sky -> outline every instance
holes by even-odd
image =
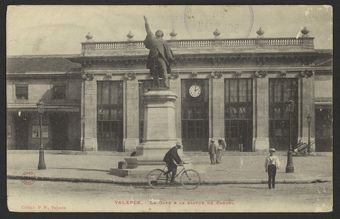
[[[315,48],[320,49],[333,49],[332,15],[332,6],[303,6],[299,5],[291,6],[232,6],[228,5],[210,6],[165,6],[86,6],[42,6],[37,5],[33,6],[9,6],[7,13],[7,55],[28,55],[81,54],[81,42],[86,41],[85,36],[89,31],[93,37],[94,41],[127,41],[126,35],[131,31],[134,35],[134,40],[144,40],[145,34],[143,15],[147,17],[152,31],[159,29],[164,31],[166,40],[170,38],[169,34],[173,29],[177,34],[177,39],[212,39],[215,28],[221,32],[220,38],[241,38],[256,37],[256,31],[261,27],[264,31],[264,37],[296,37],[299,31],[306,26],[310,31],[309,35],[315,37]]]

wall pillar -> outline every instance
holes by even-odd
[[[177,100],[175,103],[175,117],[176,137],[180,142],[182,138],[181,119],[181,82],[180,77],[179,79],[177,74],[176,77],[171,79],[170,80],[170,90],[177,96]]]
[[[83,150],[88,151],[97,151],[97,85],[96,80],[85,80],[84,83],[84,96],[83,100],[84,104],[84,109],[83,117],[84,125]]]
[[[139,89],[138,80],[134,78],[132,79],[128,79],[125,81],[124,92],[125,100],[124,98],[125,103],[124,105],[125,107],[124,112],[125,110],[124,125],[124,142],[123,140],[124,147],[124,151],[134,151],[139,144]]]
[[[254,146],[255,150],[265,150],[269,149],[269,81],[268,77],[262,77],[264,78],[259,77],[261,78],[255,78],[254,81],[255,87],[254,91],[256,91],[255,96],[254,94],[255,100],[254,102],[255,106],[255,112],[254,121],[256,125],[255,126],[256,130],[253,131],[255,139],[254,142]]]
[[[309,142],[308,141],[308,125],[307,116],[309,115],[311,116],[310,131],[310,136],[311,142],[315,142],[315,119],[314,98],[314,76],[308,77],[305,76],[300,79],[301,81],[299,89],[301,92],[301,99],[299,100],[301,109],[299,115],[299,127],[301,131],[301,134],[298,139],[305,143]],[[311,151],[315,151],[315,143],[311,145]]]
[[[215,139],[215,141],[219,139],[224,139],[225,137],[225,128],[224,107],[224,79],[221,77],[217,78],[212,78],[211,81],[211,100],[212,101],[211,108],[211,113],[212,111],[211,118],[212,122],[211,127],[211,138]]]

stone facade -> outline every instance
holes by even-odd
[[[42,136],[44,145],[46,149],[59,150],[80,150],[79,144],[80,132],[80,123],[81,81],[79,73],[65,72],[54,72],[56,64],[63,70],[67,67],[78,67],[64,58],[56,57],[49,57],[45,58],[37,57],[8,58],[7,85],[7,149],[38,149],[40,140],[39,131],[39,115],[37,109],[37,104],[41,99],[44,103],[43,124],[43,131]],[[61,87],[61,96],[56,97],[56,87]],[[25,87],[21,92],[24,96],[18,97],[19,87]],[[39,61],[44,61],[46,65],[41,65]]]
[[[175,106],[175,138],[182,142],[185,130],[183,117],[184,109],[181,101],[184,97],[182,82],[187,81],[208,80],[208,89],[201,92],[208,92],[208,121],[206,146],[211,138],[228,140],[226,134],[232,127],[226,130],[226,113],[225,109],[226,87],[226,81],[231,80],[251,79],[251,120],[251,145],[247,147],[249,151],[264,150],[269,149],[271,134],[270,118],[269,84],[272,79],[296,79],[298,83],[297,120],[296,134],[297,140],[308,141],[308,134],[312,142],[316,141],[315,121],[316,111],[321,106],[332,104],[332,97],[322,92],[324,85],[332,80],[332,64],[328,60],[332,60],[332,51],[315,50],[312,37],[298,39],[292,38],[264,38],[232,40],[225,39],[203,40],[169,40],[170,45],[173,49],[176,59],[170,77],[170,90],[178,97]],[[98,82],[103,81],[122,82],[123,106],[123,138],[119,147],[121,151],[134,151],[141,138],[139,128],[139,85],[142,81],[151,79],[145,64],[147,52],[141,41],[128,41],[126,42],[112,42],[108,43],[94,42],[82,43],[82,56],[66,57],[70,61],[81,64],[81,70],[74,74],[78,77],[76,86],[68,86],[78,90],[70,93],[79,99],[79,115],[71,115],[80,119],[71,120],[73,124],[78,121],[79,133],[71,138],[78,138],[79,150],[98,151],[98,136],[104,136],[109,133],[99,133],[98,126]],[[15,92],[9,80],[7,86],[7,96],[13,96]],[[9,101],[8,108],[22,107],[16,103]],[[33,82],[41,81],[38,76],[31,76]],[[321,150],[318,146],[314,144],[312,150]],[[306,118],[309,114],[311,118],[310,125]],[[44,89],[44,84],[40,85],[38,89]],[[71,81],[67,78],[60,77],[65,81]],[[242,95],[238,94],[237,98],[242,99]],[[111,119],[112,124],[116,124],[114,119]],[[239,131],[242,131],[242,126],[238,126]],[[206,150],[206,148],[198,148],[198,150]],[[19,80],[12,75],[13,80]],[[9,144],[12,138],[7,138]],[[239,94],[244,91],[238,89]],[[115,130],[111,131],[114,136]]]

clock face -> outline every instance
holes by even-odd
[[[198,85],[192,85],[189,89],[189,93],[192,97],[196,97],[200,96],[201,92],[201,87]]]

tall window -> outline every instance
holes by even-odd
[[[66,86],[64,85],[55,85],[54,84],[53,89],[52,99],[57,100],[61,99],[65,99],[66,97]]]
[[[226,79],[225,82],[225,133],[227,148],[229,150],[252,151],[252,132],[253,112],[252,83],[252,79]]]
[[[28,85],[26,84],[17,84],[16,86],[15,84],[16,94],[16,98],[18,99],[22,99],[27,100],[28,98]]]
[[[270,146],[282,150],[287,150],[289,146],[289,135],[291,132],[291,137],[293,145],[297,143],[297,126],[298,122],[297,118],[298,106],[298,79],[286,78],[282,78],[278,79],[269,79],[269,128]],[[288,102],[289,100],[293,100],[294,102],[293,112],[291,114],[292,118],[290,127],[289,119]],[[290,133],[290,128],[292,129]]]
[[[123,125],[123,86],[122,82],[110,81],[98,81],[97,92],[97,128],[98,148],[99,150],[114,151],[122,151]]]

